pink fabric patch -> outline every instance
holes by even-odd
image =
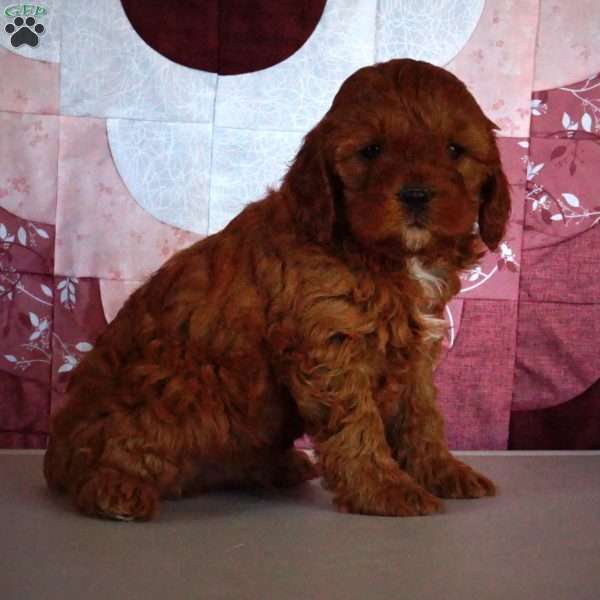
[[[31,219],[51,224],[55,223],[56,206],[58,151],[58,117],[40,115],[5,113],[0,113],[0,182],[0,206],[24,219]],[[3,81],[5,76],[2,71]]]
[[[540,2],[540,12],[538,38],[536,49],[534,90],[554,88],[596,72],[600,71],[600,14],[597,0],[577,0],[577,2]]]
[[[108,324],[113,320],[127,299],[143,282],[110,280],[99,280],[101,300],[105,318]]]
[[[128,191],[114,166],[107,142],[105,120],[61,117],[59,190],[58,195],[56,267],[58,273],[88,277],[96,277],[117,280],[143,280],[175,252],[198,240],[200,236],[159,222],[138,205]]]
[[[0,88],[0,110],[11,111],[22,113],[57,114],[59,109],[59,64],[24,58],[0,47],[0,73],[2,73],[2,84]]]
[[[539,0],[487,0],[479,23],[470,40],[461,51],[446,67],[465,82],[488,116],[501,128],[500,135],[507,137],[526,137],[529,133],[530,105],[530,94],[533,76],[535,46],[539,6]]]

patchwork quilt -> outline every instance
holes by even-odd
[[[220,229],[248,203],[279,182],[305,134],[326,111],[339,84],[357,68],[394,57],[413,57],[445,67],[465,81],[488,115],[500,127],[499,142],[514,201],[510,227],[497,252],[488,254],[477,268],[464,273],[462,293],[445,311],[449,326],[444,356],[435,373],[450,446],[456,449],[600,448],[600,25],[600,4],[595,0],[286,0],[47,0],[29,4],[0,0],[0,447],[45,448],[50,414],[64,402],[66,380],[131,292],[176,251]]]

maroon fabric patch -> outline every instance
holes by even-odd
[[[501,157],[502,167],[510,184],[514,186],[525,186],[527,171],[526,165],[528,153],[529,140],[525,138],[507,137],[497,137],[496,140]]]
[[[39,450],[46,449],[47,445],[47,434],[25,433],[0,432],[0,449],[34,449]]]
[[[44,274],[52,274],[54,269],[55,226],[23,219],[0,207],[0,299],[10,288],[14,287],[6,277],[12,272]]]
[[[64,400],[64,391],[70,373],[86,352],[90,350],[98,335],[106,326],[97,279],[81,279],[5,270],[0,272],[3,291],[0,300],[0,448],[45,448],[51,405],[55,410]]]
[[[548,139],[531,139],[528,189],[525,224],[527,235],[524,240],[526,249],[543,247],[561,242],[565,239],[574,237],[597,225],[600,221],[600,200],[597,193],[597,171],[600,160],[600,148],[597,141],[575,139],[571,132],[566,131],[558,135],[564,136]]]
[[[438,401],[446,422],[446,436],[450,448],[457,450],[497,450],[506,449],[511,408],[517,313],[517,303],[512,301],[465,300],[461,326],[454,346],[436,370],[434,378],[439,391]]]
[[[0,430],[0,448],[23,447],[19,445],[15,446],[9,440],[19,441],[20,436],[33,434],[44,437],[48,430],[48,413],[50,397],[49,381],[42,382],[29,379],[23,376],[0,371]]]
[[[511,416],[510,427],[509,450],[595,450],[600,449],[600,380],[598,380],[583,393],[569,401],[549,408],[529,411],[514,411]]]
[[[55,304],[54,319],[55,340],[53,358],[51,412],[53,413],[63,405],[66,399],[65,393],[68,380],[73,369],[90,349],[107,325],[102,305],[99,280],[92,278],[78,279],[57,277],[57,288],[63,281],[68,283],[62,288]]]
[[[521,301],[519,308],[513,406],[513,410],[528,410],[548,408],[565,402],[581,394],[600,377],[600,355],[598,343],[600,336],[600,304],[580,304],[525,302]]]
[[[280,62],[292,55],[306,42],[319,22],[325,6],[325,0],[308,0],[301,2],[294,0],[264,0],[249,2],[245,0],[222,0],[219,4],[220,53],[219,74],[231,75],[264,69]]]
[[[600,222],[600,201],[597,194],[597,167],[600,160],[597,89],[600,84],[600,74],[583,81],[559,88],[533,93],[532,108],[530,158],[528,166],[528,205],[525,225],[528,234],[524,239],[524,248],[539,248],[561,242],[565,238],[576,236]]]
[[[46,296],[43,290],[51,291],[54,282],[51,276],[14,272],[0,272],[4,290],[0,298],[0,371],[19,376],[26,380],[41,383],[49,381],[52,350],[52,300]]]
[[[0,432],[46,432],[50,392],[50,364],[52,348],[52,302],[54,238],[54,226],[24,220],[0,208]]]
[[[16,271],[0,272],[3,290],[0,300],[0,433],[47,433],[50,396],[50,375],[52,351],[52,303],[43,290],[51,294],[53,278],[48,275],[29,274]]]
[[[50,412],[62,404],[68,377],[75,366],[91,348],[97,337],[106,326],[97,279],[82,279],[22,273],[10,273],[10,277],[17,277],[13,290],[0,299],[0,418],[0,447],[17,447],[35,448],[42,447],[48,430]],[[49,299],[43,292],[43,288],[53,295]]]
[[[45,440],[48,424],[53,333],[52,311],[53,307],[53,268],[55,228],[51,225],[25,220],[0,207],[0,447],[38,447],[39,440]]]
[[[560,303],[585,304],[600,303],[600,227],[596,226],[574,237],[546,247],[523,249],[521,263],[520,300],[525,301],[550,302]],[[524,243],[526,246],[529,235],[528,229],[524,233]]]
[[[161,54],[179,64],[211,72],[218,72],[219,31],[218,22],[218,0],[178,0],[176,4],[162,0],[121,0],[126,14],[134,29],[147,44]]]
[[[295,0],[252,0],[178,0],[176,10],[173,4],[162,0],[122,0],[122,5],[133,27],[143,40],[155,50],[175,62],[190,67],[224,75],[240,74],[267,68],[288,58],[306,42],[319,22],[325,6],[325,0],[306,0],[302,2]]]
[[[555,89],[534,92],[532,96],[532,110],[531,133],[534,137],[554,136],[569,130],[580,139],[596,139],[597,135],[593,135],[594,125],[594,105],[598,100],[598,84],[600,84],[600,74],[592,76],[585,80]]]

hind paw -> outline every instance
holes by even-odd
[[[159,511],[159,492],[155,487],[148,483],[133,478],[114,469],[102,468],[95,473],[80,487],[76,499],[76,504],[79,509],[86,514],[123,521],[142,520],[150,520],[157,516]]]

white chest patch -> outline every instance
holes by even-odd
[[[443,338],[446,332],[448,325],[445,319],[436,316],[427,311],[438,303],[447,285],[446,281],[441,274],[425,269],[418,258],[413,257],[409,259],[407,264],[410,277],[419,283],[428,302],[421,306],[417,306],[417,317],[424,330],[424,336],[425,340],[433,342],[437,341]]]

